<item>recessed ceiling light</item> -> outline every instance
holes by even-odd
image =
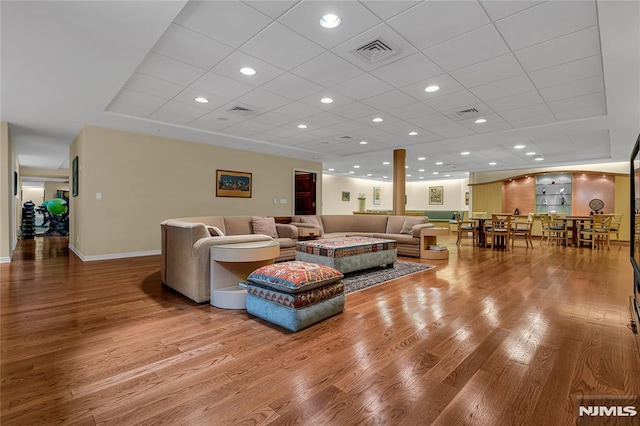
[[[420,169],[417,171],[422,172],[426,171],[424,170],[426,169]]]
[[[449,174],[447,174],[443,176],[447,177],[451,177],[451,175]]]
[[[436,92],[441,89],[440,88],[440,87],[436,85],[432,85],[425,88],[425,92],[431,93]]]
[[[307,125],[305,124],[299,124],[297,127],[300,129],[306,129],[307,127]]]
[[[334,171],[336,169],[332,168],[327,169],[330,171]]]
[[[385,165],[389,165],[391,163],[389,161],[385,161],[381,164]]]
[[[387,179],[389,177],[387,176],[383,176],[383,179]]]
[[[426,160],[426,157],[418,157],[417,159],[420,161],[422,161]]]
[[[514,146],[514,149],[522,149],[526,147],[526,145],[518,145]]]
[[[334,14],[326,14],[321,17],[320,21],[319,21],[321,26],[325,28],[335,28],[341,24],[341,18],[338,16]]]
[[[418,135],[418,133],[414,131],[412,131],[408,133],[409,136],[413,136]]]
[[[478,119],[474,121],[476,124],[482,124],[487,122],[487,120],[482,118]]]
[[[406,177],[411,177],[412,175],[411,174],[407,174]]]
[[[420,176],[419,179],[424,179],[424,176]]]
[[[366,141],[361,141],[360,143],[361,145],[365,145],[369,143]]]
[[[354,171],[350,171],[349,174],[354,174],[355,172]]]
[[[431,173],[434,175],[438,175],[440,173],[436,171]]]
[[[376,123],[382,122],[383,120],[382,118],[378,117],[374,118],[371,120]]]
[[[373,174],[369,173],[365,176],[371,177],[372,175]]]
[[[404,167],[407,169],[410,167],[407,165]]]
[[[240,71],[241,73],[247,76],[251,76],[256,74],[256,70],[252,68],[248,67],[244,67],[240,69]]]
[[[443,165],[443,162],[441,161],[439,161],[434,164],[436,165]]]
[[[199,103],[207,103],[209,102],[208,99],[207,99],[203,97],[198,97],[194,99],[196,100],[195,101]]]
[[[536,155],[536,152],[528,152],[524,155],[531,156]]]
[[[320,99],[321,103],[327,104],[329,104],[333,103],[333,99],[327,97]]]
[[[355,165],[352,167],[357,169],[361,167],[358,165]]]
[[[461,152],[461,155],[468,155],[471,153],[467,151],[463,151],[465,152]]]
[[[156,132],[160,132],[160,129],[158,128],[154,128],[155,133]]]
[[[493,166],[497,164],[496,162],[490,162],[489,165]]]
[[[542,161],[545,159],[542,157],[538,157],[533,160],[537,161]]]
[[[465,175],[469,175],[469,172],[465,172]]]

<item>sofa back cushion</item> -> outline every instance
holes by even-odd
[[[391,234],[400,234],[403,226],[404,224],[405,216],[388,216],[387,226],[386,229],[386,233]]]
[[[320,220],[317,216],[313,215],[314,216],[300,216],[299,219],[300,223],[301,223],[309,224],[315,226],[319,228],[321,235],[322,233],[323,235],[324,231],[322,224]]]
[[[251,216],[224,216],[225,230],[225,235],[245,235],[252,234]]]
[[[402,234],[412,234],[413,232],[413,227],[416,225],[420,224],[425,223],[425,218],[423,217],[415,217],[407,216],[409,217],[405,217],[402,228],[400,232]]]
[[[196,223],[200,223],[206,226],[211,226],[216,227],[221,230],[224,235],[226,232],[225,227],[224,216],[207,216],[205,217],[197,217],[175,218],[170,220],[175,222]]]
[[[252,217],[251,221],[253,230],[252,234],[258,234],[265,235],[269,236],[273,238],[278,238],[275,221],[274,217]]]
[[[349,232],[354,231],[354,215],[322,215],[321,217],[324,233]]]
[[[387,225],[388,217],[383,215],[355,215],[353,221],[353,228],[350,230],[354,232],[375,233],[381,233],[386,231]]]

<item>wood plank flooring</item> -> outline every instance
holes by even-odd
[[[599,250],[569,247],[541,247],[536,240],[532,250],[519,243],[513,251],[479,249],[466,240],[457,248],[452,237],[442,238],[451,250],[449,260],[424,262],[438,267],[347,296],[345,312],[299,333],[289,332],[239,311],[218,309],[206,304],[200,306],[161,285],[159,256],[154,256],[83,263],[66,249],[67,238],[42,238],[20,242],[13,263],[0,265],[1,353],[1,425],[55,424],[174,425],[350,425],[354,424],[399,425],[503,425],[512,424],[555,425],[576,424],[580,396],[624,396],[636,398],[640,395],[640,359],[636,338],[628,329],[628,299],[632,289],[628,247]],[[638,424],[640,417],[616,419],[623,424]]]

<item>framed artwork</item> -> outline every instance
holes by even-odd
[[[342,201],[350,201],[350,192],[344,191],[342,191]]]
[[[429,187],[429,204],[432,205],[442,205],[443,203],[443,186],[435,186],[433,187]]]
[[[252,198],[252,173],[221,170],[216,170],[216,197],[227,197]]]
[[[17,196],[18,192],[18,174],[15,170],[13,173],[13,195],[16,196]]]
[[[373,198],[372,198],[374,206],[375,205],[380,205],[381,201],[380,200],[380,196],[381,188],[379,187],[373,187]]]
[[[78,177],[78,171],[79,163],[78,156],[77,156],[73,159],[72,164],[72,196],[74,197],[78,196],[78,190],[79,186]]]
[[[465,192],[465,205],[469,205],[469,192],[467,192],[469,191]]]

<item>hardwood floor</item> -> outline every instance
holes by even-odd
[[[640,359],[636,338],[628,329],[628,298],[632,290],[628,247],[597,250],[534,245],[534,250],[519,244],[511,251],[474,248],[469,240],[456,247],[453,238],[444,237],[451,251],[449,261],[428,261],[438,267],[347,296],[344,313],[294,334],[239,311],[221,310],[206,304],[200,306],[160,285],[159,256],[82,263],[66,250],[67,238],[39,238],[34,241],[21,241],[13,263],[1,265],[1,425],[76,424],[149,424],[211,425],[250,424],[350,425],[355,424],[422,425],[576,424],[580,396],[630,396],[640,412]],[[640,416],[618,419],[622,424],[638,424]]]

